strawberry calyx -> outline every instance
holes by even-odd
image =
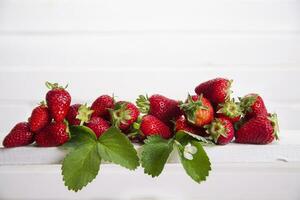
[[[246,113],[247,112],[251,112],[252,110],[251,108],[254,103],[256,102],[258,95],[259,94],[250,94],[252,95],[248,95],[244,97],[243,98],[239,97],[240,102],[240,106],[242,110],[242,112]]]
[[[144,136],[144,134],[140,130],[142,119],[142,118],[143,117],[139,116],[136,122],[133,123],[129,133],[127,135],[128,138],[132,138],[137,136],[140,135]]]
[[[221,120],[217,118],[218,119],[216,119],[210,124],[203,127],[206,128],[206,132],[210,135],[214,142],[217,143],[218,139],[220,136],[227,137],[227,129],[226,127]]]
[[[43,101],[45,100],[41,101],[38,105],[43,107],[47,107],[47,105],[45,101]]]
[[[195,123],[196,113],[196,111],[200,109],[204,110],[208,110],[208,107],[203,105],[202,99],[203,95],[201,94],[195,102],[190,94],[188,94],[187,101],[185,103],[181,102],[180,102],[179,106],[185,113],[188,121],[192,123]]]
[[[226,91],[226,95],[225,99],[226,101],[230,99],[230,97],[233,92],[231,89],[231,86],[233,82],[232,78],[231,80],[228,80]]]
[[[150,108],[150,103],[148,95],[146,93],[145,97],[144,95],[139,95],[139,96],[136,100],[136,104],[140,112],[146,114],[149,112]]]
[[[229,117],[230,118],[232,118],[237,117],[242,115],[242,111],[239,104],[234,101],[234,99],[227,101],[224,103],[223,104],[219,104],[219,105],[221,108],[216,112],[222,114]]]
[[[68,134],[69,140],[71,138],[71,134],[69,128],[69,124],[67,120],[65,120],[63,121],[66,126],[66,133]]]
[[[274,130],[273,133],[275,137],[276,140],[279,140],[279,127],[277,115],[276,113],[272,113],[274,114],[270,114],[268,117],[268,119],[269,119]]]
[[[92,114],[94,111],[90,109],[91,108],[87,106],[87,103],[86,103],[82,105],[78,108],[78,113],[76,117],[76,119],[79,119],[80,121],[80,125],[82,125],[89,122],[90,119]]]
[[[68,83],[65,87],[59,85],[58,83],[51,83],[47,81],[46,82],[45,84],[47,88],[51,90],[58,89],[65,89],[68,87]]]
[[[127,121],[131,119],[131,112],[128,108],[127,110],[127,103],[118,103],[120,104],[116,104],[114,109],[109,109],[112,119],[112,123],[115,127],[119,127],[120,124],[127,124]]]

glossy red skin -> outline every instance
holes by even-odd
[[[268,112],[264,103],[263,99],[259,96],[258,95],[256,101],[252,104],[251,108],[251,112],[246,112],[245,118],[248,119],[250,119],[259,115],[263,115],[267,116],[268,114]],[[254,94],[250,94],[248,95],[245,96],[254,95],[256,94]]]
[[[51,135],[52,134],[54,138],[54,140],[58,146],[63,144],[67,142],[69,139],[69,134],[67,132],[67,125],[63,122],[54,122],[49,125],[49,130]]]
[[[172,137],[172,133],[167,125],[157,118],[151,115],[146,115],[144,116],[143,117],[140,125],[140,129],[143,135],[147,137],[148,136],[155,135],[159,135],[163,138],[168,139],[171,137]]]
[[[41,130],[35,134],[35,141],[38,146],[43,147],[52,147],[57,146],[56,142],[55,142],[53,137],[50,133],[49,135],[48,127],[45,127],[45,128]]]
[[[108,120],[110,119],[109,110],[107,109],[113,109],[114,105],[114,101],[113,97],[112,97],[108,95],[101,95],[92,103],[91,110],[93,110],[92,117],[96,117],[95,116],[104,118],[104,119]]]
[[[67,121],[68,121],[69,125],[80,125],[81,120],[80,122],[80,120],[76,118],[78,114],[79,106],[80,108],[81,104],[75,104],[71,106],[70,107],[68,113],[66,117]]]
[[[189,132],[193,134],[199,135],[205,137],[209,135],[205,132],[205,129],[199,127],[193,126],[194,125],[188,123],[188,122],[185,118],[183,114],[182,116],[181,116],[176,120],[175,125],[175,132],[180,131],[180,130]]]
[[[86,126],[93,130],[93,131],[97,137],[97,138],[99,137],[106,131],[110,128],[110,126],[109,122],[108,122],[102,118],[100,117],[92,117],[88,123],[86,123]]]
[[[29,124],[26,122],[21,122],[17,124],[13,127],[13,128],[8,134],[3,141],[3,146],[7,148],[9,148],[21,146],[25,146],[30,144],[33,143],[34,139],[34,133],[30,131]]]
[[[130,114],[131,118],[124,123],[120,123],[119,128],[121,130],[126,132],[134,122],[136,122],[138,117],[140,113],[137,107],[132,103],[130,102],[120,101],[116,103],[117,104],[115,105],[120,104],[126,103],[126,110],[129,110],[130,112]]]
[[[51,122],[51,117],[47,107],[45,105],[41,105],[35,108],[34,108],[29,119],[29,126],[31,131],[33,132],[37,132],[44,128],[47,125]]]
[[[69,140],[69,135],[67,132],[67,125],[63,122],[53,122],[36,134],[35,140],[38,145],[39,146],[46,147],[59,146],[65,143]]]
[[[260,115],[253,118],[252,118],[240,127],[240,129],[236,131],[235,136],[235,142],[239,143],[252,144],[266,144],[270,143],[275,139],[274,130],[273,126],[272,126],[271,122],[266,115]]]
[[[229,143],[233,140],[234,136],[234,129],[233,125],[230,120],[228,120],[225,118],[219,118],[219,121],[220,119],[222,123],[225,127],[227,131],[226,132],[227,136],[225,137],[221,135],[219,137],[217,141],[217,144],[220,145],[225,145]]]
[[[65,118],[68,112],[70,105],[71,101],[71,97],[69,93],[65,90],[60,88],[56,88],[49,91],[48,92],[46,95],[46,100],[48,108],[53,119],[57,122],[62,122]]]
[[[196,94],[200,95],[202,94],[208,99],[215,105],[217,105],[226,101],[226,99],[230,83],[228,79],[220,78],[216,78],[202,83],[198,85],[195,89]]]
[[[207,110],[201,109],[195,112],[195,121],[194,125],[198,127],[202,127],[210,123],[211,123],[214,118],[214,110],[209,100],[204,97],[201,98],[203,106],[209,107],[208,108]],[[197,101],[199,98],[199,96],[197,95],[193,95],[192,97],[193,101]]]
[[[149,114],[153,116],[154,116],[160,120],[161,120],[166,123],[169,123],[170,120],[178,118],[182,113],[179,107],[179,102],[177,101],[158,94],[154,94],[149,98],[150,106]]]

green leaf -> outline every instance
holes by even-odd
[[[141,158],[141,162],[142,166],[144,169],[144,173],[151,175],[152,177],[156,177],[157,176],[161,173],[168,158],[173,149],[173,147],[174,139],[166,140],[157,135],[156,135],[148,137],[145,141],[145,143],[142,148]]]
[[[101,162],[101,158],[98,154],[97,149],[97,143],[86,143],[81,146],[75,149],[68,154],[63,161],[62,166],[62,173],[64,182],[68,189],[76,191],[80,190],[89,183],[97,176]]]
[[[193,154],[193,158],[192,160],[188,160],[184,155],[184,145],[176,143],[177,148],[180,158],[182,164],[186,172],[192,179],[198,183],[202,182],[200,181],[205,181],[207,176],[209,175],[209,171],[211,170],[211,164],[208,156],[200,143],[194,140],[188,142],[193,146],[197,148],[197,153]]]
[[[211,141],[209,140],[204,137],[185,131],[181,130],[175,133],[177,134],[175,136],[176,140],[183,141],[188,141],[194,139],[198,140],[202,145],[216,145]]]
[[[70,126],[69,129],[71,136],[70,140],[61,147],[66,148],[70,148],[72,149],[78,147],[87,143],[96,143],[97,139],[95,133],[89,128],[85,126]]]
[[[139,159],[137,155],[137,153],[134,147],[128,138],[117,128],[113,126],[112,127],[108,129],[105,133],[100,136],[98,140],[98,146],[97,144],[99,154],[104,160],[118,164],[131,170],[136,169],[139,165]]]

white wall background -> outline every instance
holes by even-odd
[[[282,129],[299,129],[297,121],[300,109],[300,89],[298,88],[300,72],[300,0],[190,0],[186,1],[178,0],[64,0],[0,0],[0,133],[5,134],[15,123],[27,119],[34,104],[43,99],[46,89],[43,84],[47,80],[70,84],[69,89],[75,102],[90,101],[103,93],[113,93],[120,98],[132,100],[139,94],[159,92],[174,98],[184,98],[188,92],[192,92],[195,85],[204,80],[217,76],[226,76],[235,80],[234,88],[238,96],[254,91],[261,93],[271,111],[278,112]]]

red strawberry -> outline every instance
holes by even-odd
[[[46,82],[46,86],[50,89],[51,89],[46,95],[46,101],[51,115],[57,123],[58,122],[62,122],[66,116],[68,112],[70,105],[71,101],[71,97],[69,93],[65,90],[66,89],[57,85],[59,84],[56,83],[52,84],[48,82]]]
[[[227,144],[231,142],[234,136],[234,128],[231,122],[228,120],[224,118],[215,118],[213,122],[209,125],[206,126],[207,132],[209,133],[216,144],[223,145]]]
[[[49,128],[49,132],[53,137],[55,142],[58,146],[63,144],[67,142],[69,140],[70,136],[68,132],[68,128],[66,124],[63,122],[54,122],[50,124],[48,128]]]
[[[79,111],[80,106],[82,106],[82,104],[75,104],[71,106],[70,107],[68,113],[66,117],[67,121],[68,121],[69,125],[80,125],[80,121],[81,122],[77,117],[78,113],[79,115],[78,109]]]
[[[219,105],[217,104],[223,103],[228,99],[230,99],[231,90],[230,89],[232,81],[224,78],[216,78],[202,83],[198,85],[195,89],[196,94],[200,95],[202,94],[211,101],[214,105]]]
[[[102,118],[100,117],[92,117],[89,121],[89,122],[85,124],[88,127],[93,130],[93,131],[96,135],[98,137],[102,135],[106,130],[110,128],[110,126],[109,122],[108,122]]]
[[[118,127],[123,131],[127,131],[133,123],[137,120],[140,113],[137,107],[133,104],[132,103],[123,101],[120,101],[116,103],[113,110],[111,110],[111,115],[113,123],[116,127]]]
[[[278,139],[278,134],[279,130],[278,126],[277,117],[276,113],[271,115],[259,115],[253,118],[252,118],[241,126],[239,130],[236,132],[235,137],[236,138],[235,142],[239,143],[252,144],[266,144],[271,143],[274,139]]]
[[[181,130],[184,131],[188,132],[198,135],[205,137],[203,136],[207,136],[207,134],[204,129],[200,127],[196,127],[188,123],[183,114],[182,116],[181,116],[176,120],[175,125],[175,130],[176,132]]]
[[[208,99],[207,99],[201,95],[200,96],[194,95],[192,96],[188,95],[188,100],[187,98],[186,103],[181,103],[180,108],[184,111],[186,119],[188,120],[188,122],[193,124],[196,126],[201,127],[208,124],[212,121],[214,116],[214,112],[213,108]]]
[[[59,146],[67,142],[68,141],[70,137],[68,131],[67,125],[63,122],[53,122],[36,134],[35,140],[38,145],[39,146],[46,147]]]
[[[259,115],[267,115],[268,113],[263,100],[258,94],[249,94],[240,99],[240,104],[242,109],[245,114],[246,119],[251,119],[249,118],[255,117]]]
[[[159,135],[164,138],[167,139],[171,137],[172,136],[172,132],[170,131],[169,127],[157,118],[151,115],[146,115],[142,117],[142,120],[140,126],[140,130],[144,136]]]
[[[218,118],[225,118],[232,122],[233,123],[238,122],[240,120],[242,113],[240,106],[238,103],[234,102],[234,100],[229,100],[222,104],[219,104],[218,106],[218,110],[216,114]]]
[[[92,103],[91,109],[94,111],[92,115],[94,117],[96,116],[104,118],[108,120],[109,120],[109,109],[112,109],[114,106],[114,98],[108,95],[103,95],[99,97]]]
[[[136,101],[136,103],[142,113],[149,114],[161,120],[166,123],[169,123],[170,120],[178,118],[181,114],[181,112],[179,106],[179,102],[177,101],[158,94],[155,94],[150,97],[141,95],[139,97]]]
[[[48,127],[45,127],[45,128],[41,130],[35,134],[35,141],[38,146],[43,147],[52,147],[57,146],[55,141],[54,140],[53,136],[50,133],[49,135]]]
[[[7,148],[13,147],[24,146],[31,144],[34,140],[34,133],[30,131],[29,124],[26,122],[21,122],[17,124],[16,124],[3,141],[3,146]]]
[[[94,116],[93,118],[92,114],[94,111],[85,104],[80,106],[78,111],[77,118],[79,121],[80,119],[80,125],[84,125],[92,129],[96,136],[98,137],[104,133],[110,126],[109,122],[100,117]]]
[[[29,119],[29,126],[31,131],[33,132],[37,132],[43,128],[48,124],[51,122],[51,118],[47,107],[42,101],[41,105],[33,109],[33,110]]]

